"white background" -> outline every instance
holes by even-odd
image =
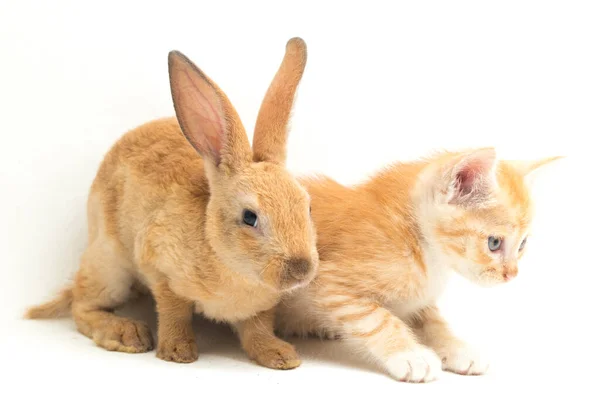
[[[598,252],[598,147],[595,143],[600,127],[600,10],[597,2],[567,1],[314,2],[280,2],[170,1],[155,5],[148,1],[1,1],[0,6],[0,145],[1,209],[0,349],[2,369],[0,392],[18,388],[20,395],[57,393],[63,398],[182,396],[189,398],[244,395],[285,398],[364,397],[419,398],[449,396],[490,398],[563,392],[578,398],[598,398]],[[489,376],[465,377],[444,373],[438,381],[423,385],[398,383],[334,343],[294,341],[306,361],[295,371],[272,371],[248,363],[228,329],[200,322],[201,358],[192,365],[177,365],[156,359],[154,353],[131,355],[106,352],[75,331],[72,320],[22,321],[25,307],[48,299],[72,276],[86,241],[85,201],[90,183],[106,150],[123,132],[147,120],[173,114],[167,75],[167,51],[178,48],[190,57],[228,93],[251,135],[261,98],[278,66],[288,38],[301,35],[308,43],[309,61],[297,100],[290,141],[289,167],[298,174],[321,172],[350,185],[363,179],[389,162],[422,156],[435,149],[493,145],[507,158],[532,158],[566,154],[567,158],[541,173],[534,192],[538,208],[535,230],[517,280],[503,288],[479,290],[459,277],[452,282],[441,304],[456,331],[476,344],[493,360]],[[136,310],[152,316],[151,304]]]

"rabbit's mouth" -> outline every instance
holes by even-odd
[[[314,278],[316,274],[316,267],[310,259],[306,258],[290,258],[285,261],[280,279],[280,285],[282,290],[286,292],[290,292],[308,285]]]
[[[277,257],[269,262],[265,268],[259,274],[261,281],[275,290],[281,292],[290,292],[300,288],[305,287],[313,280],[316,275],[317,267],[316,263],[309,258],[301,257]]]
[[[284,286],[282,287],[282,291],[287,294],[303,288],[309,285],[311,281],[311,279],[305,279],[307,280],[300,281],[290,285],[291,286]]]

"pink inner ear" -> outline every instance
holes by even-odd
[[[217,91],[194,64],[182,55],[171,53],[169,60],[169,71],[171,83],[171,88],[176,114],[184,134],[192,145],[202,156],[210,158],[215,164],[219,165],[225,137],[225,116],[221,104],[221,100]]]
[[[201,147],[210,151],[216,160],[220,158],[222,139],[221,137],[224,131],[221,119],[217,110],[211,102],[203,92],[203,90],[207,90],[190,76],[189,70],[184,72],[195,90],[190,90],[189,95],[192,97],[190,110],[189,110],[191,122],[195,123],[196,126],[191,127],[191,131],[195,134],[193,138]],[[202,129],[202,133],[196,133],[196,129]]]
[[[488,178],[494,164],[494,157],[481,155],[463,161],[455,175],[455,189],[456,187],[455,199],[466,196],[474,200],[481,199],[490,188]]]
[[[458,172],[456,176],[456,185],[459,195],[467,194],[471,192],[478,178],[478,170],[470,168],[468,167]]]

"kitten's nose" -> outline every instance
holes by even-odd
[[[505,267],[503,275],[504,281],[507,282],[513,279],[517,276],[518,272],[518,268],[516,264],[510,264],[506,266]]]
[[[286,264],[286,268],[288,272],[293,278],[297,280],[301,280],[305,279],[311,270],[311,263],[309,259],[298,257],[287,259]]]

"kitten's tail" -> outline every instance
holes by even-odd
[[[28,309],[25,314],[25,319],[51,319],[66,316],[70,311],[73,299],[73,288],[70,286],[61,291],[54,299],[48,302]]]

